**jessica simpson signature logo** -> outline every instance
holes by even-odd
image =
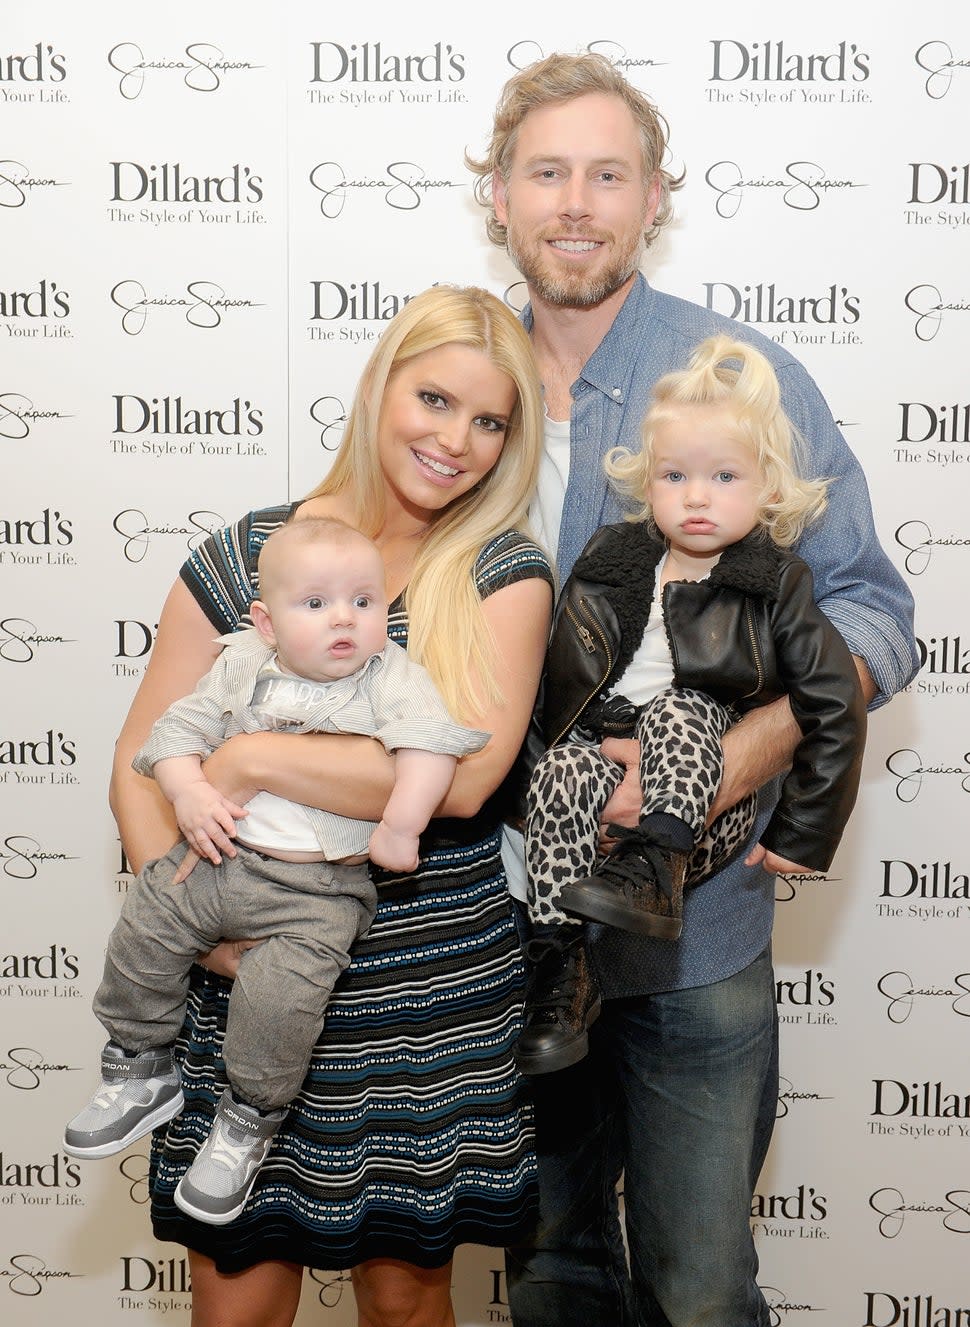
[[[10,1292],[21,1296],[34,1297],[40,1295],[47,1284],[55,1280],[78,1279],[82,1274],[49,1268],[43,1258],[31,1254],[22,1253],[11,1256],[7,1267],[0,1269],[0,1278],[5,1279]]]
[[[896,529],[894,537],[898,545],[908,551],[903,563],[907,572],[914,576],[923,574],[928,567],[934,547],[967,547],[970,543],[970,539],[954,536],[934,538],[927,523],[921,520],[912,520],[904,523]]]
[[[924,342],[928,342],[934,339],[939,331],[944,312],[970,312],[970,303],[965,301],[945,302],[938,287],[930,284],[923,284],[910,289],[905,296],[906,307],[915,315],[914,331],[917,338]]]
[[[3,847],[7,851],[0,851],[3,872],[6,876],[19,880],[28,880],[36,877],[40,867],[48,863],[78,860],[75,856],[61,852],[54,852],[43,850],[37,840],[29,836],[13,834],[7,837],[3,842]]]
[[[890,754],[885,763],[887,770],[897,778],[896,797],[905,804],[913,802],[921,790],[924,777],[941,775],[959,777],[961,790],[970,793],[970,751],[962,757],[964,764],[960,766],[936,765],[924,765],[921,756],[913,749],[900,749]]]
[[[33,176],[25,164],[12,160],[0,160],[0,207],[17,208],[24,206],[31,190],[39,188],[64,187],[68,182],[49,177]]]
[[[876,987],[887,1000],[887,1017],[895,1024],[901,1024],[909,1018],[915,998],[944,998],[951,1001],[951,1009],[958,1015],[970,1018],[970,973],[956,974],[951,988],[943,988],[934,986],[916,987],[910,974],[900,971],[892,971],[881,976]]]
[[[602,55],[618,69],[649,68],[663,67],[666,62],[659,61],[649,58],[631,56],[620,43],[607,39],[599,39],[587,44],[585,49],[589,53]],[[520,70],[545,57],[542,45],[533,40],[523,40],[510,47],[506,56],[508,64],[515,69]]]
[[[885,1187],[875,1191],[869,1198],[869,1205],[880,1218],[878,1225],[879,1232],[884,1238],[891,1239],[898,1236],[908,1213],[932,1214],[941,1216],[943,1228],[955,1234],[970,1234],[970,1191],[952,1190],[946,1193],[942,1203],[906,1203],[901,1191],[894,1187]]]
[[[714,211],[723,219],[731,219],[738,213],[746,190],[782,190],[782,202],[790,208],[801,211],[812,211],[819,207],[823,197],[828,191],[867,187],[847,179],[835,179],[827,176],[823,167],[813,162],[801,161],[792,162],[787,165],[781,178],[747,178],[740,165],[733,161],[725,160],[712,164],[705,174],[705,181],[717,195]]]
[[[16,392],[0,393],[0,437],[18,440],[29,436],[31,424],[41,420],[70,418],[57,410],[37,410],[31,398]]]
[[[320,426],[320,444],[326,450],[332,452],[338,450],[347,418],[346,410],[341,399],[335,396],[323,396],[314,401],[309,408],[310,418]]]
[[[32,621],[11,617],[0,620],[0,660],[21,664],[31,662],[35,655],[37,646],[62,645],[69,643],[77,643],[71,638],[65,638],[61,635],[41,633]]]
[[[50,1073],[78,1072],[80,1068],[61,1063],[47,1063],[41,1053],[31,1048],[17,1048],[8,1049],[6,1060],[0,1062],[0,1072],[9,1086],[18,1090],[30,1091],[37,1090],[43,1080],[43,1076]]]
[[[769,1286],[760,1286],[768,1307],[770,1327],[780,1327],[783,1315],[798,1313],[810,1313],[824,1311],[808,1303],[789,1301],[786,1294],[777,1288]]]
[[[802,1102],[826,1101],[833,1099],[815,1092],[796,1091],[788,1078],[780,1077],[779,1081],[778,1104],[776,1112],[776,1119],[784,1119],[789,1113],[791,1103]]]
[[[925,89],[927,96],[935,100],[942,99],[949,91],[954,70],[970,68],[970,60],[955,58],[951,47],[946,41],[932,40],[925,43],[916,50],[914,58],[917,65],[926,72]]]
[[[152,536],[185,536],[188,549],[194,550],[206,536],[224,527],[225,521],[221,515],[208,511],[196,511],[189,514],[186,525],[150,525],[145,513],[139,509],[125,509],[117,514],[112,523],[115,531],[122,537],[124,556],[129,562],[139,563],[146,557]]]
[[[250,71],[264,67],[245,60],[228,60],[218,46],[205,42],[190,43],[184,50],[185,59],[158,58],[146,59],[141,47],[135,43],[123,42],[114,46],[108,53],[108,64],[122,75],[117,89],[126,100],[135,100],[143,90],[146,74],[150,71],[181,72],[184,85],[193,91],[211,93],[219,89],[223,78],[227,73],[245,70]]]
[[[149,296],[141,282],[132,279],[117,283],[111,290],[112,303],[124,310],[121,321],[122,329],[130,336],[141,334],[152,308],[173,308],[183,313],[187,324],[197,328],[213,329],[221,325],[225,310],[263,307],[253,300],[227,297],[224,288],[217,283],[203,280],[190,282],[186,287],[186,296]]]
[[[339,163],[328,161],[315,165],[309,176],[310,183],[321,195],[319,206],[321,215],[329,220],[336,219],[343,211],[349,190],[381,190],[386,205],[397,210],[415,210],[420,206],[424,195],[430,190],[465,187],[463,182],[429,178],[422,166],[414,162],[402,161],[389,163],[385,169],[385,177],[375,178],[364,176],[350,177]]]

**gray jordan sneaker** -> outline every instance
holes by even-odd
[[[183,1100],[178,1071],[172,1060],[171,1047],[153,1048],[129,1057],[119,1045],[109,1041],[101,1053],[101,1084],[89,1102],[66,1126],[63,1144],[64,1151],[73,1157],[99,1159],[118,1153],[158,1126],[168,1122],[182,1110]]]
[[[269,1147],[287,1112],[283,1109],[262,1115],[252,1107],[235,1101],[230,1090],[226,1089],[220,1101],[210,1134],[192,1165],[180,1182],[174,1194],[175,1203],[186,1214],[200,1221],[216,1225],[227,1224],[241,1213]]]

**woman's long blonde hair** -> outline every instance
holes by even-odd
[[[433,519],[419,547],[406,592],[409,654],[427,667],[452,713],[466,721],[503,698],[494,678],[494,648],[474,580],[474,566],[484,544],[510,527],[527,530],[527,510],[536,485],[543,438],[541,389],[530,340],[518,320],[504,304],[483,289],[439,285],[409,300],[388,326],[365,366],[348,419],[344,438],[329,474],[308,496],[351,495],[357,524],[370,538],[378,535],[384,523],[386,490],[377,445],[382,406],[388,382],[396,371],[420,354],[455,343],[484,353],[493,365],[511,378],[518,392],[497,464],[476,486],[440,511]]]
[[[803,440],[781,406],[778,379],[768,359],[751,345],[720,333],[699,344],[684,371],[669,373],[657,381],[642,427],[642,447],[636,454],[625,448],[615,448],[606,457],[606,470],[621,491],[642,506],[630,519],[651,520],[651,511],[646,497],[653,473],[656,426],[675,416],[683,406],[725,406],[733,415],[739,440],[751,449],[762,481],[759,526],[780,548],[794,545],[808,524],[822,514],[827,504],[826,492],[831,479],[804,480],[795,469]]]

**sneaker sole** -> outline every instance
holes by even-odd
[[[587,891],[576,885],[567,885],[562,889],[559,902],[564,911],[587,920],[596,921],[626,932],[668,940],[678,940],[682,932],[682,919],[626,907],[609,896],[605,896],[599,891]]]
[[[518,1071],[527,1076],[537,1076],[567,1068],[585,1058],[588,1053],[588,1033],[584,1032],[570,1042],[551,1051],[539,1052],[521,1052],[517,1049],[513,1049],[513,1058]],[[597,1000],[589,1010],[587,1027],[592,1026],[601,1013],[601,1001]]]
[[[86,1146],[69,1142],[66,1135],[62,1143],[62,1149],[69,1156],[81,1159],[101,1159],[117,1154],[156,1128],[169,1122],[183,1110],[184,1100],[181,1090],[149,1115],[138,1121],[123,1138],[104,1143]]]
[[[228,1224],[241,1214],[245,1207],[259,1172],[257,1167],[239,1204],[229,1211],[224,1213],[215,1213],[193,1205],[183,1194],[181,1179],[174,1193],[174,1201],[176,1205],[184,1214],[206,1224],[219,1226]]]

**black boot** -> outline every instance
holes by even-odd
[[[561,908],[570,914],[638,934],[671,940],[679,939],[682,929],[683,891],[687,854],[660,845],[641,831],[610,825],[610,833],[619,840],[616,847],[603,861],[594,875],[563,886],[560,898]]]
[[[525,1024],[514,1051],[517,1066],[523,1074],[537,1075],[565,1068],[586,1056],[588,1049],[588,1029],[600,1014],[600,997],[590,966],[582,928],[569,924],[543,928],[543,933],[529,941],[524,953],[531,970],[526,1002]]]

